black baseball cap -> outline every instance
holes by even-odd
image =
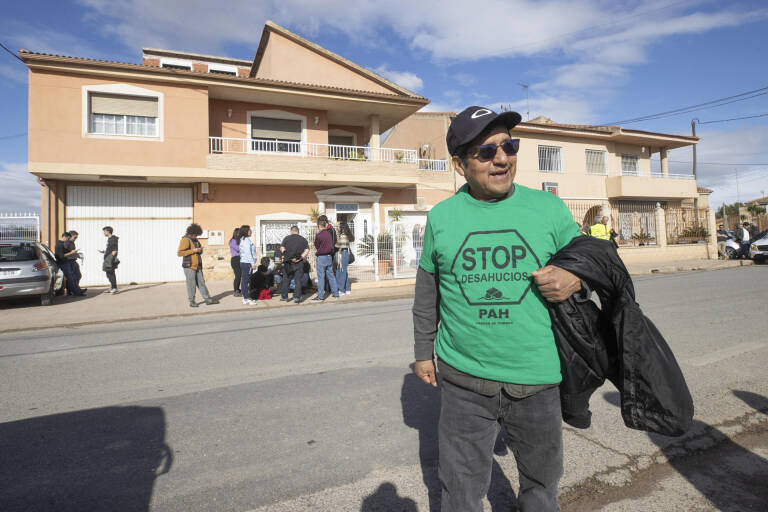
[[[486,128],[493,124],[500,124],[504,126],[509,130],[521,122],[521,116],[519,113],[510,111],[499,114],[485,107],[476,106],[472,106],[467,108],[457,115],[452,121],[447,133],[446,141],[449,152],[452,156],[456,155],[460,147],[470,142],[483,132]]]

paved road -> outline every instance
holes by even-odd
[[[337,304],[301,309],[300,316],[288,309],[0,334],[0,510],[256,510],[273,512],[300,510],[429,510],[437,505],[435,455],[439,394],[416,381],[406,368],[412,357],[410,300]],[[765,461],[768,426],[768,338],[768,266],[636,278],[639,302],[666,336],[681,363],[696,401],[698,423],[690,438],[675,440],[628,430],[621,423],[614,389],[604,388],[592,399],[593,427],[582,431],[565,428],[566,470],[562,485],[564,510],[623,510],[620,500],[636,499],[627,510],[687,510],[693,502],[697,510],[718,510],[721,504],[712,495],[727,487],[759,501],[768,474]],[[516,482],[513,460],[500,442],[487,510],[507,510],[513,501]],[[736,487],[736,470],[710,474],[707,486],[691,469],[712,464],[711,450],[727,450],[748,478]],[[634,491],[610,495],[618,484]],[[730,445],[720,442],[726,435],[734,438]]]

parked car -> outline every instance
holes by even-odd
[[[63,290],[64,284],[64,277],[56,262],[54,254],[45,245],[34,241],[14,240],[0,241],[0,299],[36,296],[40,297],[41,305],[51,305],[56,294]]]
[[[749,253],[750,258],[754,260],[755,263],[764,263],[768,257],[768,231],[764,231],[756,236],[751,243]]]

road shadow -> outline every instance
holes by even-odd
[[[401,401],[403,420],[406,425],[417,430],[419,438],[419,457],[422,474],[422,479],[428,491],[429,505],[429,512],[440,512],[441,484],[438,473],[438,423],[440,412],[440,395],[439,388],[426,384],[411,371],[404,376],[401,392]]]
[[[430,512],[440,512],[442,487],[438,472],[439,449],[438,438],[438,424],[440,413],[440,389],[426,384],[411,372],[404,376],[401,392],[401,401],[404,424],[417,430],[419,437],[419,457],[422,473],[422,479],[428,491]],[[487,496],[493,512],[516,510],[517,503],[515,494],[510,481],[505,475],[499,463],[494,458],[492,467],[491,482]],[[499,456],[507,455],[508,451],[502,427],[496,442],[494,453]]]
[[[361,504],[360,512],[419,512],[416,504],[413,499],[399,496],[395,485],[389,482],[384,482],[378,488],[376,492],[366,497]]]
[[[691,433],[671,442],[671,438],[658,434],[648,433],[649,439],[661,449],[669,464],[718,510],[763,510],[768,500],[768,460],[748,450],[731,440],[724,432],[704,422],[694,420]],[[756,410],[768,415],[768,398],[754,393],[742,391],[733,391],[734,395]],[[619,404],[619,392],[606,392],[603,397],[614,406]]]
[[[134,291],[162,286],[169,283],[163,282],[162,283],[158,283],[143,285],[127,285],[123,287],[119,288],[119,293],[122,294]],[[96,295],[108,292],[108,288],[104,287],[99,288],[94,289]]]
[[[131,407],[109,407],[65,413],[27,419],[0,424],[0,510],[7,512],[23,511],[27,512],[109,510],[144,512],[149,510],[154,482],[157,476],[169,472],[172,462],[172,452],[165,442],[166,420],[162,408],[129,406]]]

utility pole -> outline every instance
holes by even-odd
[[[521,83],[516,83],[525,89],[526,93],[526,106],[527,104],[526,119],[527,121],[530,120],[530,115],[529,94],[529,84]]]
[[[695,142],[692,146],[692,166],[693,166],[692,170],[694,178],[696,180],[697,168],[697,155],[696,148],[697,144]],[[691,120],[692,136],[696,137],[696,122],[699,121],[697,118]]]
[[[738,168],[735,169],[736,176],[736,180],[737,202],[736,208],[737,212],[737,228],[740,223],[741,219],[740,212],[740,206],[741,202],[740,202],[739,179]]]

